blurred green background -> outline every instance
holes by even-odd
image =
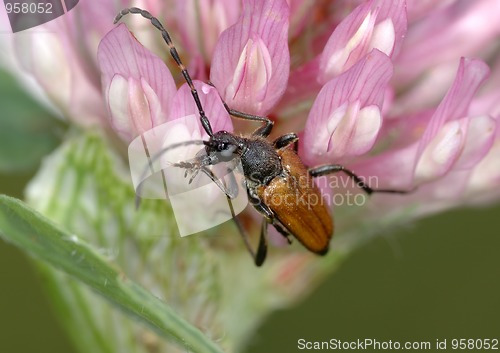
[[[423,220],[402,230],[381,236],[352,254],[336,273],[303,303],[294,309],[275,313],[260,328],[247,349],[247,353],[276,352],[298,352],[297,341],[302,338],[308,341],[325,341],[334,338],[344,341],[368,338],[380,340],[429,341],[433,343],[438,339],[448,339],[448,348],[452,338],[500,338],[500,205],[483,208],[456,210]],[[57,318],[52,314],[50,301],[45,296],[35,269],[25,254],[0,240],[0,353],[71,353],[76,351],[66,337]],[[36,161],[56,146],[63,128],[21,91],[8,76],[0,72],[0,192],[22,198],[23,188],[36,170]],[[28,125],[30,134],[26,139],[19,139],[16,130],[25,131]],[[17,162],[11,163],[13,153]]]

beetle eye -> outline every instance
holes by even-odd
[[[220,146],[220,150],[226,150],[228,148],[228,144],[226,143],[222,143]]]
[[[223,158],[224,159],[229,160],[233,157],[233,153],[236,149],[236,146],[230,144],[224,143],[222,146],[225,148],[219,152]]]

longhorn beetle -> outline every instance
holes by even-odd
[[[274,122],[268,118],[245,113],[232,109],[224,102],[225,107],[230,115],[237,118],[262,123],[250,136],[242,137],[226,131],[213,132],[189,73],[183,64],[168,32],[159,21],[147,11],[133,7],[124,9],[117,15],[114,21],[115,25],[126,14],[137,14],[149,20],[154,27],[159,30],[190,89],[199,112],[201,125],[210,138],[202,142],[205,147],[205,154],[198,154],[194,160],[172,164],[178,167],[194,172],[194,177],[200,171],[206,174],[223,190],[229,201],[231,194],[217,179],[207,167],[239,157],[243,168],[244,182],[249,200],[257,211],[264,217],[261,228],[259,242],[256,252],[252,249],[242,226],[232,210],[233,218],[256,265],[260,266],[264,262],[267,252],[266,234],[268,225],[273,225],[289,242],[292,235],[310,251],[319,255],[325,255],[329,249],[329,243],[333,233],[333,222],[328,207],[323,203],[311,203],[306,200],[321,200],[322,194],[312,179],[341,171],[355,181],[358,187],[368,194],[378,192],[403,194],[410,191],[385,189],[373,189],[353,172],[338,164],[324,165],[308,169],[297,155],[298,145],[298,136],[294,133],[285,134],[271,142],[265,139],[270,135]],[[288,196],[301,198],[302,202],[275,202],[275,200],[287,200]]]

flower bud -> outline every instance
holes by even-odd
[[[256,0],[245,0],[243,4],[243,13],[238,22],[222,33],[216,46],[212,63],[210,78],[221,94],[225,102],[234,109],[257,115],[265,115],[274,106],[284,93],[288,79],[290,60],[287,41],[289,22],[289,8],[286,0],[274,0],[270,1]],[[260,16],[259,21],[251,21],[252,16]]]
[[[392,65],[390,59],[380,51],[375,50],[364,59],[343,74],[331,80],[323,87],[315,101],[309,115],[304,133],[302,155],[309,165],[314,165],[324,163],[338,163],[342,158],[362,155],[371,149],[375,142],[382,123],[381,109],[386,87],[392,75]]]
[[[102,85],[112,127],[124,140],[129,141],[138,135],[153,127],[161,124],[167,121],[172,99],[176,91],[175,83],[169,71],[162,60],[147,50],[130,34],[125,25],[121,24],[107,34],[100,43],[98,50],[98,59],[102,76]]]
[[[371,0],[359,6],[337,26],[327,43],[320,58],[320,71],[318,79],[323,83],[347,70],[373,49],[376,48],[391,57],[396,54],[406,31],[406,13],[404,0],[387,0],[375,1]]]

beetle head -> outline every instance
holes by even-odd
[[[240,156],[243,150],[244,146],[243,139],[230,133],[226,131],[219,131],[212,136],[208,141],[204,142],[207,155],[213,160],[212,164],[220,162],[226,162],[231,160],[237,156]]]

